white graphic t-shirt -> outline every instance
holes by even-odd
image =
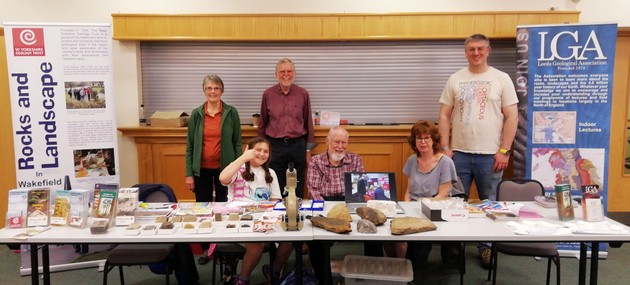
[[[247,202],[264,201],[276,199],[281,199],[281,193],[280,191],[277,177],[273,169],[269,169],[271,175],[274,180],[270,183],[265,182],[265,170],[261,167],[251,167],[251,171],[254,175],[254,181],[247,181],[242,177],[242,173],[246,170],[244,164],[232,178],[232,182],[228,186],[228,201],[243,201]]]
[[[439,102],[453,107],[451,122],[452,130],[452,148],[461,152],[484,154],[495,154],[500,147],[503,125],[503,118],[502,108],[518,103],[515,89],[511,79],[507,74],[491,66],[486,72],[479,74],[471,73],[466,67],[453,74],[448,80]]]

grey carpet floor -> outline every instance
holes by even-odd
[[[502,255],[499,258],[498,284],[545,284],[546,260],[537,260],[527,257],[517,257]],[[627,284],[630,277],[628,269],[630,264],[630,245],[625,245],[620,248],[609,248],[607,259],[601,259],[599,265],[599,284]],[[435,245],[425,268],[417,269],[415,284],[438,284],[442,285],[459,284],[459,275],[457,271],[442,264],[439,255],[439,246]],[[0,284],[18,285],[31,283],[31,276],[20,276],[19,272],[21,261],[20,253],[16,253],[4,246],[0,246]],[[103,273],[98,271],[98,267],[51,273],[51,283],[68,285],[81,284],[102,284]],[[476,245],[468,244],[466,251],[466,273],[464,279],[464,284],[491,284],[486,279],[487,271],[480,267]],[[124,268],[126,284],[135,285],[164,284],[164,277],[151,273],[145,265]],[[561,259],[562,279],[562,284],[577,284],[578,272],[578,259],[566,257]],[[332,259],[341,261],[346,254],[362,254],[362,243],[336,243],[331,252]],[[196,265],[201,278],[197,284],[212,284],[212,263],[204,265]],[[252,276],[252,285],[265,285],[260,266],[268,261],[268,257],[264,256],[261,263]],[[109,284],[120,284],[117,272],[111,271],[109,278]],[[288,265],[292,268],[294,259],[292,256]],[[555,273],[552,273],[552,280],[555,285]],[[178,284],[173,278],[170,284]],[[304,255],[304,260],[308,263],[308,258]]]

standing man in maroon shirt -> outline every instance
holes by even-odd
[[[271,151],[270,166],[277,174],[281,191],[286,185],[286,172],[289,163],[293,163],[298,175],[298,182],[295,195],[302,198],[305,181],[306,161],[306,150],[307,142],[314,142],[314,130],[312,120],[310,98],[307,90],[293,83],[295,75],[295,66],[289,58],[282,58],[276,65],[275,75],[279,83],[268,88],[263,92],[258,130],[258,135],[267,138],[271,143]]]

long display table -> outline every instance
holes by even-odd
[[[581,244],[580,249],[579,284],[586,284],[588,249],[591,248],[591,256],[598,256],[599,244],[605,242],[630,242],[630,228],[611,219],[605,219],[625,232],[616,234],[572,233],[562,235],[541,233],[526,235],[515,234],[504,222],[497,222],[487,218],[471,218],[462,222],[434,222],[438,229],[434,231],[405,235],[391,235],[388,225],[379,227],[377,234],[363,234],[356,231],[356,222],[359,217],[353,216],[353,232],[346,234],[337,234],[313,227],[309,221],[305,221],[302,231],[286,231],[279,230],[269,233],[225,233],[217,229],[211,234],[186,234],[178,232],[171,235],[146,235],[128,236],[123,234],[124,227],[116,227],[103,234],[91,234],[89,229],[81,229],[62,227],[54,227],[47,231],[23,241],[12,239],[17,234],[26,229],[0,229],[0,244],[30,244],[31,250],[32,284],[38,284],[38,247],[42,247],[42,254],[44,283],[49,285],[49,275],[47,246],[51,244],[102,243],[110,244],[131,243],[188,243],[211,242],[292,242],[297,245],[304,241],[435,241],[444,242],[448,241],[463,242],[575,242]],[[528,203],[544,217],[535,220],[558,224],[556,209],[547,209]],[[424,217],[419,202],[401,202],[406,213],[398,216],[407,216]],[[597,284],[598,258],[591,258],[590,271],[590,284]],[[324,211],[302,212],[306,215],[315,215],[324,214],[338,202],[326,202]],[[581,209],[576,208],[576,221],[582,220]]]

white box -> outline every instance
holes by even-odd
[[[223,228],[223,233],[238,233],[239,227],[239,222],[237,221],[228,221],[230,222],[225,222],[225,226]]]
[[[198,229],[198,233],[201,234],[209,234],[213,233],[214,229],[215,226],[211,220],[203,220],[203,221],[199,223]]]
[[[141,230],[140,234],[143,235],[156,235],[158,230],[159,225],[145,225]]]
[[[139,224],[134,223],[126,227],[123,232],[123,235],[132,236],[139,235],[141,230],[142,226]]]
[[[197,234],[198,228],[198,224],[196,223],[184,223],[180,225],[178,224],[180,228],[179,232],[185,234]]]
[[[254,224],[253,221],[241,221],[239,224],[239,233],[252,233]]]
[[[411,261],[403,258],[373,257],[367,256],[346,255],[344,259],[341,275],[345,278],[345,285],[379,285],[383,284],[394,285],[404,285],[413,280],[413,271]]]

